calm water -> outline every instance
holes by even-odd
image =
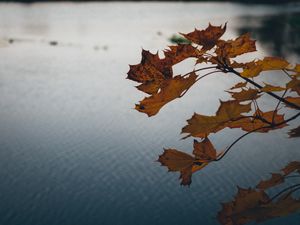
[[[78,4],[64,3],[27,5],[13,4],[0,4],[0,36],[1,40],[0,57],[0,181],[0,225],[123,225],[127,224],[188,225],[196,224],[217,225],[216,215],[221,208],[220,202],[230,201],[237,190],[235,186],[254,187],[261,178],[268,178],[270,172],[276,172],[291,160],[300,160],[299,141],[287,139],[287,129],[266,134],[252,135],[240,142],[222,161],[212,164],[193,176],[193,182],[190,188],[180,186],[177,173],[169,173],[155,161],[165,146],[192,152],[192,139],[180,140],[180,130],[195,111],[204,114],[214,114],[219,100],[228,98],[222,91],[234,83],[223,76],[213,77],[201,82],[183,98],[175,101],[164,107],[158,115],[150,118],[131,109],[144,96],[134,88],[135,83],[125,79],[129,64],[139,63],[141,47],[154,51],[169,45],[168,38],[176,32],[190,32],[194,27],[203,28],[209,23],[222,24],[228,21],[228,32],[225,37],[232,38],[244,31],[251,31],[258,41],[258,51],[256,57],[271,54],[284,56],[294,62],[300,61],[299,49],[299,25],[300,5],[272,6],[247,6],[225,3],[204,3],[200,4],[166,3],[137,4],[131,3],[108,3]],[[226,131],[211,138],[219,149],[228,145],[240,131]],[[287,217],[267,221],[261,224],[280,224],[299,225],[300,215],[294,214]],[[266,99],[263,107],[267,108],[275,105]],[[187,68],[176,68],[179,72]],[[272,79],[280,81],[280,76]],[[294,35],[291,39],[291,28]],[[14,43],[6,44],[10,40]]]

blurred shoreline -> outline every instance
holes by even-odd
[[[245,4],[279,4],[294,3],[299,2],[299,0],[171,0],[173,1],[166,0],[162,1],[154,0],[148,0],[144,1],[138,0],[125,0],[121,1],[113,0],[75,0],[71,1],[65,0],[0,0],[0,2],[5,2],[7,3],[12,2],[21,3],[50,2],[82,2],[80,3],[89,2],[229,2]]]

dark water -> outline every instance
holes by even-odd
[[[220,203],[231,201],[237,190],[236,186],[253,187],[262,179],[268,178],[270,172],[277,172],[291,160],[300,160],[299,140],[287,139],[287,128],[267,134],[253,134],[241,142],[221,161],[210,165],[193,176],[193,182],[190,188],[180,186],[177,173],[169,173],[155,161],[165,146],[192,152],[192,139],[180,140],[180,129],[195,111],[205,114],[214,114],[220,98],[226,100],[223,90],[235,83],[222,76],[210,78],[195,87],[185,97],[166,106],[157,116],[149,118],[133,110],[134,104],[144,96],[133,88],[135,84],[125,79],[129,64],[136,64],[140,59],[141,46],[154,51],[168,45],[168,38],[177,31],[187,32],[196,27],[206,27],[209,21],[215,24],[229,23],[227,38],[231,38],[244,31],[252,31],[254,36],[258,40],[259,56],[272,54],[286,56],[290,61],[299,62],[299,19],[300,5],[272,6],[247,6],[231,4],[205,3],[199,4],[167,3],[141,4],[126,3],[64,4],[36,4],[32,5],[0,4],[0,34],[2,39],[14,42],[0,49],[0,180],[0,225],[105,225],[144,224],[179,225],[201,224],[212,225],[219,224],[215,216],[221,208]],[[218,148],[223,148],[242,132],[232,130],[211,137]],[[268,220],[261,224],[299,225],[300,215],[296,213],[283,218]],[[265,100],[263,107],[268,108],[275,104]]]

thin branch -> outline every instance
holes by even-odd
[[[229,73],[230,72],[236,75],[250,83],[256,87],[260,88],[259,89],[263,88],[262,86],[257,83],[246,77],[244,77],[238,72],[232,68],[228,67],[227,69]],[[293,107],[294,108],[298,110],[300,110],[300,106],[297,105],[293,103],[286,100],[287,99],[281,98],[281,97],[277,95],[272,92],[264,92],[271,96],[283,102],[288,105]]]
[[[231,148],[243,138],[248,135],[261,129],[265,128],[269,128],[271,126],[263,126],[265,127],[261,127],[248,132],[242,135],[238,138],[228,147],[226,149],[222,155],[218,158],[215,160],[213,161],[219,161],[228,153]]]
[[[300,117],[300,112],[295,115],[284,121],[277,124],[273,124],[268,126],[264,126],[253,130],[246,133],[242,135],[234,141],[231,145],[227,147],[223,154],[218,158],[215,160],[213,161],[219,161],[228,153],[231,148],[243,138],[248,135],[259,130],[267,128],[274,128],[281,125],[286,123],[297,118],[299,115]]]

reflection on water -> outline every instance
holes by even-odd
[[[256,39],[273,55],[280,56],[285,58],[295,54],[299,57],[300,55],[300,12],[291,12],[289,13],[284,13],[277,15],[270,15],[261,17],[257,17],[247,16],[241,18],[241,23],[244,25],[237,31],[241,34],[247,32],[251,32],[251,35]]]

